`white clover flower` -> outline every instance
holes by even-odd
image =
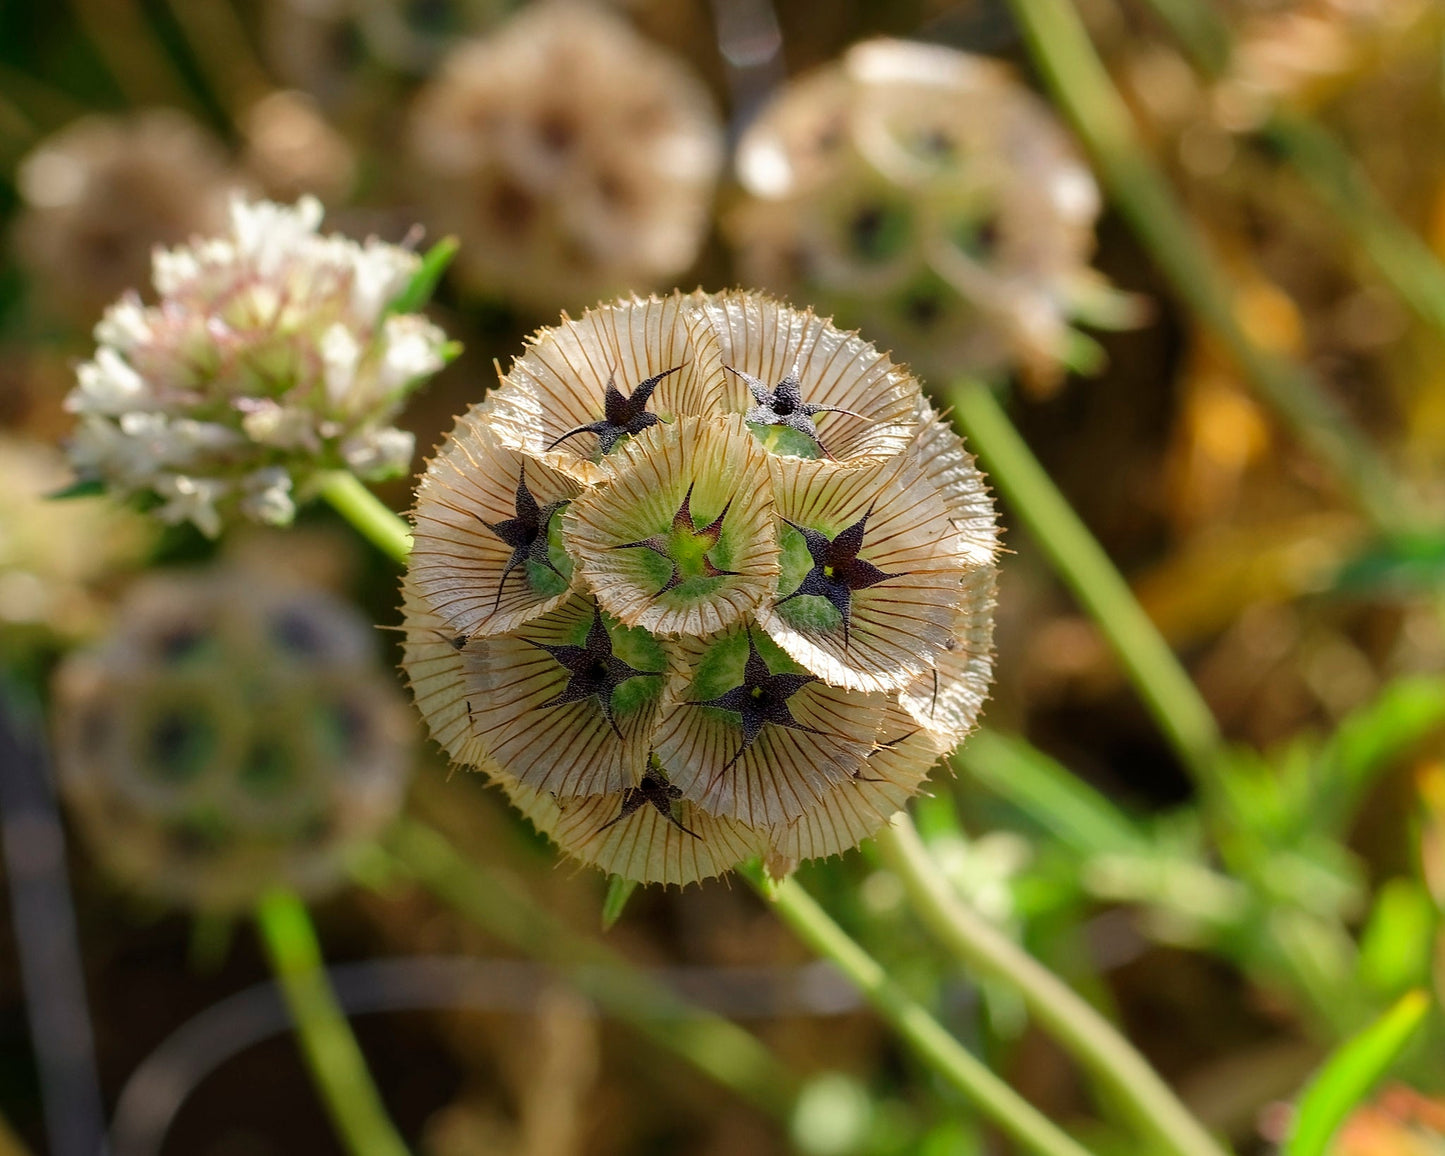
[[[403,585],[404,669],[434,737],[458,763],[483,771],[570,856],[626,878],[680,885],[718,874],[755,855],[776,863],[839,853],[876,831],[923,785],[934,762],[973,729],[989,685],[997,530],[986,485],[959,438],[924,401],[918,382],[857,336],[755,293],[698,293],[607,304],[537,334],[492,395],[465,415],[430,463],[417,490],[410,567]]]
[[[153,277],[161,302],[145,307],[132,292],[110,307],[95,330],[98,352],[80,368],[66,407],[81,418],[71,445],[72,460],[82,476],[99,478],[123,495],[153,495],[164,500],[158,515],[167,522],[188,521],[214,536],[234,514],[272,525],[288,523],[318,472],[346,467],[372,480],[405,472],[412,454],[412,436],[390,425],[409,392],[444,366],[449,347],[444,332],[421,316],[386,313],[421,266],[417,254],[373,239],[362,244],[340,237],[318,235],[324,209],[313,197],[292,206],[233,200],[230,235],[155,253]]]

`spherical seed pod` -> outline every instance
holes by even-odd
[[[462,43],[443,61],[438,77],[420,94],[410,118],[410,147],[419,193],[436,228],[462,238],[456,271],[478,292],[499,294],[542,309],[579,305],[604,293],[643,288],[683,272],[694,260],[708,226],[712,196],[722,159],[722,132],[706,90],[681,62],[636,34],[625,22],[602,6],[550,0],[527,7],[489,38]]]
[[[442,367],[448,352],[445,334],[419,314],[392,313],[388,308],[420,267],[416,253],[372,239],[363,244],[318,233],[324,210],[313,197],[291,206],[233,200],[229,235],[155,253],[152,277],[161,303],[146,307],[132,291],[109,308],[96,329],[96,357],[81,365],[66,407],[80,418],[69,449],[80,476],[99,479],[121,496],[150,495],[162,499],[155,514],[167,523],[190,522],[215,537],[229,516],[286,525],[320,473],[342,467],[374,480],[402,473],[413,455],[413,436],[391,425],[409,392]]]
[[[242,180],[229,166],[222,144],[184,114],[170,109],[153,109],[122,116],[87,115],[44,140],[20,162],[16,183],[25,207],[14,226],[17,252],[31,270],[48,304],[87,328],[104,306],[146,279],[153,249],[217,231],[224,226],[227,198]]]
[[[398,813],[408,775],[412,735],[405,705],[377,661],[372,629],[354,611],[324,593],[269,581],[255,573],[223,568],[201,573],[151,576],[133,588],[122,609],[121,625],[94,649],[74,654],[60,667],[55,680],[56,754],[63,792],[94,855],[135,889],[189,907],[218,911],[245,907],[270,886],[285,885],[315,894],[339,883],[346,852],[377,834]]]
[[[1085,165],[1049,110],[997,63],[942,47],[888,39],[858,43],[838,62],[789,84],[755,121],[739,144],[736,172],[749,197],[725,221],[747,279],[782,292],[804,292],[930,371],[952,374],[1018,365],[1040,383],[1057,379],[1068,345],[1070,312],[1085,286],[1096,280],[1087,269],[1100,197]]]
[[[874,831],[922,785],[933,762],[973,727],[988,686],[997,531],[986,486],[958,437],[927,405],[918,382],[865,342],[808,313],[750,293],[678,294],[606,304],[536,335],[494,393],[464,416],[431,462],[416,493],[413,563],[403,585],[404,667],[431,732],[456,761],[483,771],[570,856],[628,878],[686,885],[759,853],[779,862],[841,852]]]

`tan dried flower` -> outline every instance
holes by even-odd
[[[606,304],[536,335],[494,393],[460,419],[417,487],[411,567],[404,584],[405,666],[421,714],[452,759],[485,772],[572,857],[629,878],[685,885],[760,854],[775,862],[839,853],[878,829],[924,782],[933,763],[973,727],[989,682],[996,527],[987,489],[957,436],[925,403],[918,382],[861,340],[810,314],[751,293],[697,293]]]
[[[411,731],[404,702],[377,659],[371,628],[353,609],[318,591],[287,585],[240,568],[150,577],[131,591],[118,629],[96,649],[71,656],[60,669],[55,682],[57,759],[64,793],[96,857],[134,887],[182,905],[228,910],[252,902],[267,888],[284,883],[314,894],[339,882],[346,852],[378,833],[399,809],[410,767]]]
[[[1087,268],[1100,197],[1088,170],[1049,110],[998,63],[939,46],[875,39],[853,46],[842,59],[790,83],[759,116],[738,145],[737,174],[748,196],[725,220],[746,280],[822,302],[850,323],[859,323],[919,364],[951,374],[1019,365],[1041,384],[1057,380],[1070,343],[1069,317],[1086,289],[1097,294],[1098,280]]]
[[[22,630],[41,643],[57,638],[77,640],[93,633],[104,624],[102,584],[119,571],[139,565],[153,535],[143,517],[105,501],[56,502],[48,496],[64,488],[71,479],[64,455],[51,445],[0,434],[0,492],[6,496],[0,504],[0,650],[11,650]]]
[[[530,5],[488,39],[462,43],[446,59],[437,78],[421,93],[410,115],[410,146],[418,189],[435,228],[462,238],[456,271],[478,291],[500,294],[548,311],[673,278],[692,264],[708,226],[712,196],[722,159],[722,135],[707,92],[679,60],[641,38],[620,18],[599,6],[563,0]]]
[[[225,226],[227,198],[242,183],[230,167],[221,144],[185,115],[172,109],[154,109],[121,116],[92,115],[81,118],[44,141],[20,163],[16,184],[26,207],[14,225],[18,254],[32,269],[48,300],[66,315],[87,327],[104,306],[147,279],[153,248],[180,244],[194,235],[215,233]]]

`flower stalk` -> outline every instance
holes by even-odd
[[[1091,154],[1113,200],[1148,249],[1178,295],[1227,349],[1244,375],[1302,443],[1332,470],[1359,508],[1382,531],[1399,534],[1416,520],[1413,500],[1383,458],[1305,367],[1265,351],[1248,335],[1239,318],[1233,293],[1217,260],[1142,147],[1132,117],[1114,87],[1071,0],[1009,0],[1034,61]]]
[[[1224,740],[1207,704],[1106,553],[1050,479],[986,385],[966,379],[956,383],[950,394],[955,414],[998,487],[1061,576],[1104,633],[1159,726],[1198,784],[1207,785]]]
[[[773,884],[759,868],[747,876],[760,895],[804,943],[821,956],[832,961],[922,1059],[1023,1148],[1039,1156],[1089,1156],[1089,1152],[1040,1113],[968,1051],[890,977],[884,968],[838,926],[793,877]]]
[[[357,1043],[327,978],[315,930],[303,902],[288,890],[274,890],[260,901],[254,913],[261,939],[293,1019],[306,1062],[338,1134],[351,1156],[406,1156],[408,1150],[389,1119]]]
[[[958,897],[939,870],[906,812],[899,812],[875,840],[886,864],[901,880],[915,910],[941,942],[965,964],[980,975],[1007,983],[1021,994],[1032,1015],[1091,1075],[1124,1110],[1135,1128],[1150,1141],[1150,1151],[1185,1156],[1223,1156],[1224,1150],[1215,1142],[1132,1045],[1100,1013],[1029,954]]]

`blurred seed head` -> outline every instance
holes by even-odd
[[[1100,198],[1088,170],[1051,112],[998,63],[945,48],[890,39],[858,43],[840,60],[789,83],[744,134],[737,152],[737,176],[747,195],[725,220],[746,280],[823,301],[844,322],[860,324],[914,363],[949,374],[1018,365],[1043,386],[1059,378],[1068,347],[1070,309],[1094,278],[1087,267]]]
[[[416,187],[433,228],[462,238],[456,270],[477,292],[500,294],[541,310],[574,305],[621,290],[644,289],[680,274],[693,263],[708,227],[714,187],[722,159],[722,133],[708,94],[682,62],[636,34],[621,18],[600,7],[564,0],[547,0],[524,9],[492,36],[457,45],[411,109],[409,135]]]
[[[278,90],[257,101],[246,113],[241,127],[247,143],[243,161],[248,171],[257,178],[269,196],[287,202],[309,193],[327,202],[342,199],[350,191],[355,175],[355,157],[347,141],[328,123],[313,100],[303,92]]]
[[[416,493],[413,555],[404,584],[405,670],[430,732],[456,762],[483,771],[569,856],[628,878],[686,885],[760,854],[775,864],[840,853],[874,832],[922,786],[934,762],[973,728],[990,680],[996,529],[989,491],[958,437],[927,405],[918,382],[857,336],[756,293],[697,293],[606,304],[536,334],[495,391],[463,417],[429,464]]]
[[[80,476],[100,478],[118,494],[158,497],[157,516],[170,523],[190,521],[209,536],[218,534],[226,518],[240,516],[265,524],[287,524],[319,471],[343,468],[374,480],[405,472],[413,452],[413,436],[391,425],[409,393],[444,364],[446,335],[421,315],[389,313],[387,309],[421,265],[416,253],[372,238],[363,244],[318,232],[324,210],[307,196],[293,206],[233,200],[228,235],[155,252],[152,276],[161,304],[146,307],[132,291],[110,307],[96,329],[97,355],[80,366],[67,406],[80,419],[69,449]]]
[[[169,901],[206,910],[243,907],[271,886],[288,885],[314,894],[338,883],[347,851],[377,834],[398,813],[409,770],[411,733],[407,708],[376,657],[372,630],[351,608],[328,595],[233,567],[192,574],[152,575],[132,589],[121,612],[121,624],[96,648],[70,656],[57,673],[55,685],[56,751],[62,789],[95,856],[130,886]]]
[[[145,280],[154,247],[181,243],[194,235],[218,232],[224,225],[228,195],[241,183],[218,140],[185,115],[172,109],[152,109],[122,116],[88,115],[45,140],[21,162],[15,181],[25,207],[14,225],[16,250],[56,311],[86,326],[105,305]]]

